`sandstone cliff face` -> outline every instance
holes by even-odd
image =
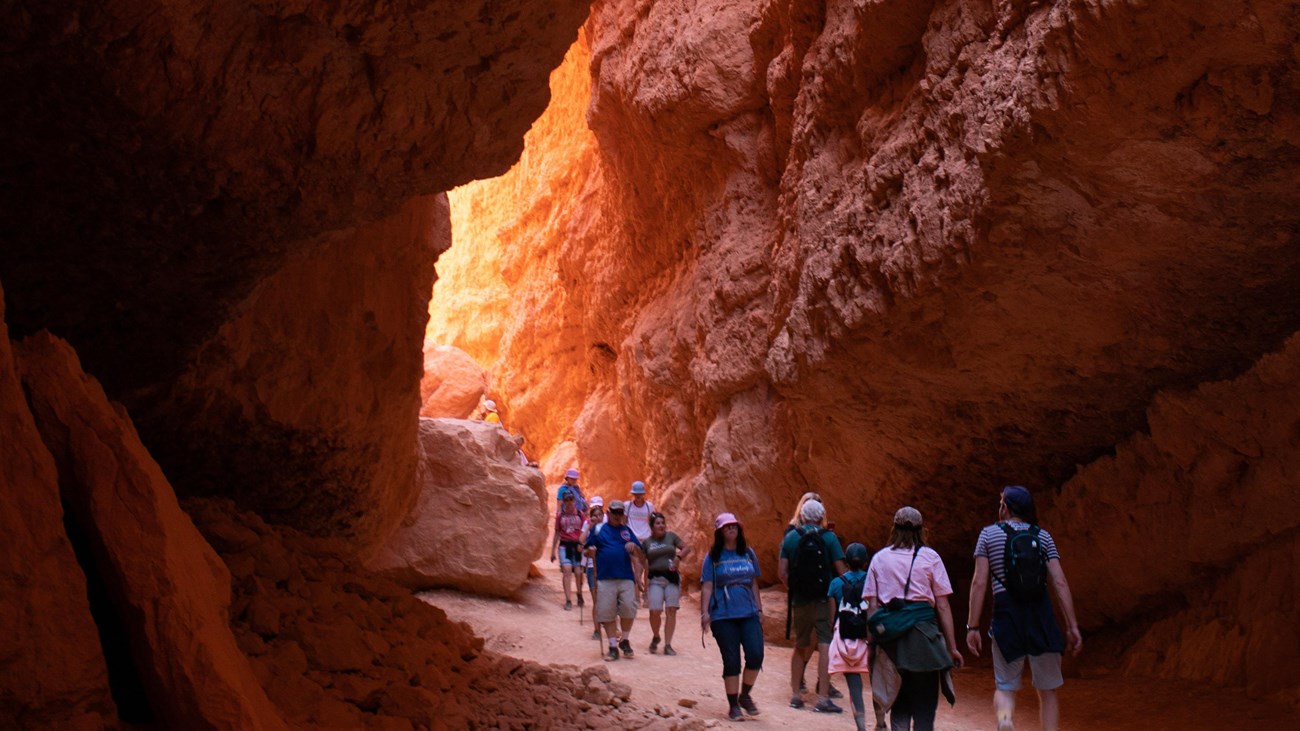
[[[395,485],[413,472],[419,342],[385,316],[421,308],[429,288],[432,254],[410,263],[411,248],[369,252],[380,232],[423,241],[428,231],[394,230],[416,218],[410,199],[504,170],[519,156],[522,134],[547,103],[546,75],[560,61],[587,12],[588,1],[455,3],[421,0],[390,6],[269,0],[247,4],[113,0],[93,5],[58,1],[9,3],[0,13],[5,68],[0,95],[10,113],[0,123],[0,156],[7,164],[0,214],[8,227],[0,258],[11,326],[18,337],[46,327],[71,341],[110,394],[141,416],[140,430],[184,492],[232,491],[246,505],[314,531],[343,531],[363,550],[403,516],[413,494]],[[314,268],[331,271],[332,291],[295,277]],[[357,293],[345,286],[349,266],[370,275]],[[330,348],[353,360],[352,368],[319,363]],[[214,458],[213,438],[236,442],[228,460]],[[411,412],[401,433],[392,431],[395,412]],[[373,404],[375,387],[392,390],[392,398]],[[372,407],[379,412],[372,426],[357,424]],[[315,310],[330,311],[319,324],[311,319]],[[369,309],[377,322],[354,321]],[[325,497],[318,507],[305,498],[318,493]],[[404,321],[418,330],[422,317]]]
[[[552,80],[560,105],[529,134],[525,158],[509,176],[452,193],[455,232],[462,261],[510,262],[434,294],[441,342],[481,348],[498,387],[530,403],[572,404],[563,413],[516,410],[513,423],[546,449],[566,438],[578,442],[586,476],[611,485],[644,474],[654,500],[706,535],[708,516],[724,508],[742,513],[752,540],[772,546],[800,492],[820,490],[842,535],[878,546],[898,505],[911,502],[927,513],[932,536],[962,577],[976,528],[992,519],[995,490],[1006,483],[1030,483],[1048,506],[1068,476],[1138,430],[1154,395],[1240,374],[1300,327],[1297,169],[1300,165],[1300,82],[1292,40],[1298,23],[1292,2],[1009,3],[866,1],[840,2],[598,1],[585,30],[592,86],[585,120],[563,96],[583,89]],[[450,319],[461,287],[494,288],[496,300],[550,305],[469,327]],[[1235,556],[1259,551],[1248,537],[1225,537]],[[1148,602],[1128,596],[1112,610],[1130,618]],[[1152,477],[1152,494],[1173,497],[1178,484]],[[486,220],[477,213],[510,204],[521,212]],[[1082,595],[1102,581],[1095,569],[1080,577]],[[525,241],[537,258],[514,264]],[[1144,550],[1168,548],[1153,536]]]
[[[105,721],[117,715],[110,696],[108,674],[87,597],[86,581],[65,531],[56,467],[30,413],[20,385],[0,302],[0,446],[0,532],[5,537],[0,556],[0,616],[4,616],[0,661],[0,725],[19,728],[102,728]]]

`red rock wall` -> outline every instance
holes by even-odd
[[[0,535],[4,535],[0,559],[0,649],[0,725],[10,728],[99,728],[117,713],[109,693],[107,668],[87,598],[86,580],[64,530],[58,476],[54,461],[41,438],[21,390],[0,302],[0,445]]]
[[[1003,483],[1030,483],[1048,503],[1071,474],[1141,428],[1154,394],[1239,375],[1300,327],[1297,171],[1300,83],[1292,41],[1300,25],[1292,2],[990,3],[964,1],[833,3],[610,0],[596,3],[585,30],[591,85],[585,117],[559,89],[582,94],[582,85],[557,86],[558,110],[511,175],[452,193],[453,205],[475,214],[455,223],[452,257],[512,263],[489,270],[495,301],[549,305],[470,326],[446,317],[441,338],[462,347],[477,341],[500,389],[528,404],[559,404],[544,413],[520,409],[511,422],[546,449],[573,438],[597,492],[620,493],[630,476],[645,476],[653,499],[704,536],[709,515],[726,507],[744,514],[751,539],[772,546],[800,493],[819,489],[843,536],[880,544],[893,509],[910,502],[927,512],[932,537],[962,576],[977,528],[992,518],[991,498]],[[1240,555],[1257,551],[1252,541],[1231,539]],[[435,306],[464,296],[435,289]],[[517,248],[526,241],[538,258],[524,261]],[[1106,621],[1089,615],[1089,632]]]

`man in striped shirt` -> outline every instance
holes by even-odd
[[[1067,623],[1068,646],[1075,656],[1082,650],[1082,641],[1071,595],[1053,539],[1047,531],[1038,529],[1036,535],[1046,567],[1050,592],[1044,591],[1038,599],[1015,598],[1005,587],[1007,565],[1006,548],[1009,536],[1002,526],[1006,525],[1013,531],[1025,531],[1037,526],[1036,512],[1030,492],[1022,486],[1008,486],[1001,492],[998,511],[999,523],[982,528],[975,551],[976,567],[971,587],[966,640],[971,653],[978,656],[983,645],[979,627],[986,589],[992,577],[993,611],[990,632],[996,686],[994,702],[999,731],[1011,731],[1016,692],[1019,688],[1026,658],[1031,668],[1033,684],[1039,695],[1042,731],[1057,731],[1059,724],[1059,706],[1055,690],[1062,685],[1061,656],[1067,642],[1054,615],[1051,594],[1055,594]]]

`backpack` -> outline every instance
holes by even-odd
[[[1041,529],[1035,525],[1030,525],[1027,529],[1017,530],[1006,523],[998,524],[1006,536],[1003,555],[1004,576],[997,577],[1013,599],[1022,602],[1033,602],[1042,598],[1046,591],[1047,581],[1047,551],[1038,537]]]
[[[824,532],[820,527],[808,531],[800,530],[800,537],[789,568],[790,588],[791,594],[805,601],[826,599],[830,578],[831,568],[823,536]]]
[[[866,579],[865,574],[860,581],[852,583],[846,583],[844,587],[843,596],[838,615],[838,622],[840,637],[847,640],[859,640],[866,639],[868,635],[868,623],[866,611],[867,606],[862,597]]]

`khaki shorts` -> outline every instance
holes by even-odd
[[[1062,657],[1060,653],[1045,653],[1034,656],[1023,656],[1012,662],[1006,662],[1001,653],[996,640],[990,637],[992,652],[996,688],[1003,691],[1014,692],[1020,689],[1025,660],[1028,659],[1031,670],[1033,688],[1041,690],[1053,690],[1063,685],[1061,666]]]
[[[616,617],[631,618],[635,617],[638,606],[634,581],[621,579],[605,580],[597,580],[597,591],[595,607],[595,615],[596,621],[603,623],[614,621]]]
[[[822,600],[800,605],[794,605],[791,610],[792,637],[796,647],[810,647],[813,643],[814,630],[818,645],[827,645],[831,642],[832,634],[828,601]]]
[[[661,611],[666,607],[675,609],[680,607],[680,585],[671,583],[666,577],[653,577],[649,579],[648,596],[648,606],[651,611]]]

